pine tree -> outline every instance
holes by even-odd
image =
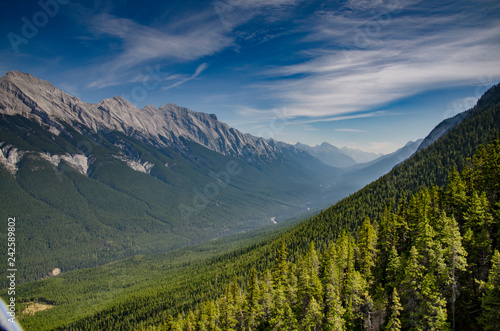
[[[490,201],[500,201],[500,140],[498,136],[498,131],[497,131],[494,138],[487,146],[487,154],[485,162],[484,161],[485,166],[484,173],[482,174],[485,179],[486,186],[485,184],[484,190],[487,194]]]
[[[235,314],[236,310],[234,304],[235,304],[233,296],[233,292],[231,291],[229,285],[225,290],[225,294],[220,300],[220,324],[222,330],[234,331],[237,324],[237,319],[236,321]]]
[[[197,313],[195,327],[196,325],[196,331],[208,331],[209,329],[209,317],[207,314],[206,305],[208,304],[204,302],[198,310]]]
[[[232,299],[234,303],[235,314],[235,318],[237,322],[237,324],[236,328],[244,328],[245,324],[245,312],[243,308],[243,305],[244,299],[239,286],[238,283],[238,279],[236,275],[234,275],[233,283],[231,288],[232,294]]]
[[[442,224],[443,224],[441,232],[443,238],[441,239],[444,248],[443,253],[446,263],[446,274],[440,276],[445,278],[440,282],[447,287],[441,290],[451,289],[451,293],[452,323],[453,329],[455,329],[456,304],[458,280],[457,280],[459,272],[465,271],[467,266],[467,253],[462,244],[462,239],[458,224],[453,217],[449,217],[442,215]]]
[[[184,330],[187,331],[194,331],[196,328],[196,318],[193,312],[191,310],[188,315],[186,317],[184,321]]]
[[[386,207],[380,218],[379,223],[379,229],[377,245],[377,249],[378,255],[375,270],[375,276],[383,283],[385,283],[386,272],[386,268],[390,251],[392,246],[395,245],[396,237],[396,230],[393,216],[388,207]]]
[[[401,280],[401,274],[400,276],[401,271],[402,263],[395,246],[392,246],[388,259],[386,270],[386,277],[387,285],[388,289],[393,288],[399,284]]]
[[[287,280],[287,285],[285,288],[285,294],[288,302],[291,308],[295,311],[295,309],[298,305],[298,280],[297,273],[298,275],[297,266],[295,263],[290,263],[289,266],[289,270]]]
[[[258,325],[262,316],[261,297],[259,282],[256,269],[252,267],[252,270],[249,283],[247,287],[247,292],[245,298],[244,308],[246,313],[246,324],[249,329],[255,329]]]
[[[340,272],[337,265],[334,263],[334,259],[330,254],[326,254],[327,258],[325,260],[325,267],[323,279],[325,316],[324,327],[327,330],[338,330],[340,331],[345,330],[345,322],[343,318],[345,311],[342,305],[340,297]]]
[[[269,324],[272,318],[273,314],[274,297],[275,293],[274,287],[275,285],[272,278],[271,272],[267,269],[266,269],[263,276],[261,283],[261,299],[262,315],[262,319],[264,324]]]
[[[354,242],[352,237],[345,231],[343,231],[337,240],[334,246],[335,251],[333,255],[335,258],[334,262],[337,266],[339,270],[340,293],[341,299],[345,306],[348,297],[350,293],[348,293],[348,287],[349,276],[354,269],[355,256],[354,253]]]
[[[308,252],[300,264],[300,269],[298,280],[298,293],[300,309],[300,316],[304,317],[311,301],[314,298],[317,304],[322,302],[322,285],[319,276],[319,260],[315,248],[314,243],[311,243]]]
[[[341,303],[340,298],[339,291],[335,284],[327,284],[325,287],[325,323],[325,329],[330,330],[345,330],[345,322],[343,318],[345,311]]]
[[[421,302],[419,300],[421,288],[421,283],[424,273],[424,267],[419,263],[420,256],[415,246],[412,246],[409,257],[408,257],[406,266],[404,270],[404,278],[402,282],[404,302],[404,312],[405,314],[403,324],[407,329],[415,328],[420,317],[417,311]]]
[[[424,277],[422,281],[421,291],[418,294],[420,300],[420,304],[417,310],[418,314],[418,318],[415,320],[417,328],[417,330],[448,330],[447,318],[446,301],[439,291],[436,284],[436,279],[432,273],[427,273]]]
[[[448,179],[448,185],[445,192],[444,197],[445,202],[447,211],[456,218],[461,219],[462,216],[466,208],[466,203],[467,199],[466,192],[466,184],[459,173],[454,167],[450,172]]]
[[[312,297],[306,309],[306,312],[302,322],[302,330],[313,331],[322,330],[321,322],[323,318],[322,310],[320,304],[316,301],[315,297]]]
[[[214,301],[210,300],[203,306],[202,304],[202,309],[203,309],[207,317],[206,322],[206,329],[210,331],[217,331],[221,329],[218,327],[219,321],[219,313],[216,305]]]
[[[463,216],[465,222],[464,227],[465,228],[464,243],[466,249],[469,254],[468,264],[470,265],[474,278],[480,280],[486,280],[489,268],[489,262],[491,261],[492,249],[492,240],[490,234],[490,228],[493,222],[493,216],[488,212],[489,204],[485,194],[478,195],[475,190],[468,202],[468,207]]]
[[[348,301],[348,306],[350,306],[353,311],[353,323],[358,326],[364,326],[365,330],[370,330],[372,325],[371,316],[373,312],[373,301],[369,293],[369,286],[365,278],[356,270],[355,270],[348,274],[348,287],[346,292],[349,294]]]
[[[280,248],[277,253],[277,257],[276,262],[277,262],[275,272],[275,280],[279,281],[283,284],[287,283],[286,282],[288,271],[288,267],[287,256],[288,254],[284,240],[281,243]]]
[[[273,330],[295,330],[298,324],[292,309],[288,300],[285,294],[284,287],[278,282],[275,287],[273,294],[272,302],[271,307],[271,318],[269,324]]]
[[[482,307],[483,311],[481,316],[480,321],[485,330],[500,330],[500,254],[498,250],[495,250],[492,260],[492,265],[488,279],[484,286],[485,290],[484,296],[482,298]]]
[[[359,267],[358,269],[368,282],[371,283],[373,278],[373,268],[375,267],[375,263],[377,250],[376,248],[377,244],[377,236],[376,232],[369,219],[370,218],[366,218],[358,232],[358,241],[357,245],[358,249],[358,263]]]
[[[392,299],[392,303],[390,307],[390,318],[385,329],[385,330],[390,331],[399,331],[402,329],[402,325],[400,320],[399,318],[403,309],[400,303],[399,295],[398,295],[396,287],[393,287]]]
[[[182,329],[182,328],[176,320],[170,315],[169,315],[165,324],[166,330],[169,331],[181,331]]]

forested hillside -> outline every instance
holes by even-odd
[[[282,234],[253,243],[237,250],[173,268],[169,267],[170,255],[159,255],[149,258],[127,260],[118,265],[92,269],[87,273],[77,272],[26,285],[22,290],[24,300],[51,302],[54,308],[29,316],[23,317],[22,321],[27,329],[134,329],[161,324],[171,316],[190,311],[199,303],[220,298],[228,284],[236,277],[239,289],[246,288],[252,268],[256,268],[256,276],[265,275],[265,270],[274,270],[282,241],[286,242],[287,262],[299,268],[310,247],[311,242],[315,242],[315,248],[322,256],[333,250],[332,242],[349,239],[367,218],[379,224],[374,227],[382,238],[385,220],[390,224],[395,219],[406,222],[408,227],[397,228],[395,246],[397,254],[407,260],[412,246],[416,248],[419,263],[428,268],[433,267],[423,260],[428,252],[422,251],[413,234],[421,223],[407,218],[414,212],[412,205],[418,202],[427,206],[430,225],[435,234],[440,226],[452,226],[452,215],[464,227],[468,223],[443,206],[451,206],[445,199],[447,190],[438,191],[433,186],[444,187],[448,179],[453,168],[462,173],[481,144],[486,146],[500,129],[500,86],[494,86],[485,94],[463,122],[433,144],[415,155],[378,180],[319,214]],[[137,270],[151,270],[143,286],[124,284],[123,289],[114,291],[112,298],[97,307],[91,299],[92,288],[106,290],[107,278],[133,274],[134,280],[143,275],[133,273]],[[379,269],[373,269],[373,275],[383,280],[381,287],[366,291],[374,303],[392,304],[390,281]],[[465,304],[477,307],[481,304],[476,293],[473,301],[463,302],[467,297],[462,288],[457,288],[457,310]],[[470,284],[471,276],[459,275],[464,272],[457,267],[459,284]],[[435,286],[441,286],[447,282],[434,272],[428,278],[434,277]],[[358,325],[365,321],[355,316],[342,321]],[[493,228],[491,235],[492,247],[499,247],[496,241],[498,229]],[[461,325],[470,316],[456,316],[456,324]],[[432,239],[443,248],[443,239],[436,234]],[[478,200],[482,193],[483,187],[467,186],[478,192]],[[384,306],[373,306],[371,312],[376,315]],[[420,193],[410,203],[410,198],[427,186],[427,193]],[[78,280],[78,287],[67,288],[74,278]],[[383,258],[388,252],[378,249],[377,258]],[[488,255],[481,270],[485,270],[491,263]],[[406,323],[407,311],[402,311],[400,322]],[[102,275],[98,280],[88,277],[88,273]],[[400,267],[397,273],[398,277],[403,277],[406,271]],[[433,210],[434,206],[446,214],[441,220],[441,214]],[[466,240],[462,237],[462,247],[468,250]],[[85,310],[75,309],[83,305],[93,307]],[[400,299],[404,300],[402,289],[398,288]],[[359,273],[359,266],[350,269]],[[497,208],[493,204],[489,202],[489,208]],[[467,192],[467,197],[474,196],[471,192]],[[373,315],[372,323],[378,323]],[[298,315],[297,323],[303,322]],[[133,295],[124,295],[134,290]],[[452,308],[446,303],[447,310]],[[325,266],[322,257],[321,266]]]
[[[176,320],[170,318],[158,330],[403,330],[500,330],[500,203],[500,140],[496,139],[485,148],[481,146],[471,162],[471,167],[466,166],[461,175],[455,171],[451,172],[448,185],[442,189],[435,187],[422,189],[410,199],[409,204],[400,204],[394,214],[389,207],[373,224],[367,217],[355,235],[345,231],[319,255],[312,241],[308,251],[294,262],[288,261],[285,241],[277,253],[277,262],[272,271],[268,269],[259,275],[254,267],[244,290],[236,282],[226,288],[223,296],[214,301],[206,301],[197,310],[186,313]]]

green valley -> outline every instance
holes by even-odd
[[[25,302],[36,301],[55,305],[54,307],[22,318],[22,323],[29,329],[136,329],[160,326],[172,316],[194,309],[200,303],[219,298],[236,276],[238,288],[246,288],[250,281],[251,270],[255,268],[258,275],[264,275],[265,269],[274,270],[282,241],[286,243],[289,263],[296,263],[310,251],[310,245],[314,241],[316,250],[324,255],[338,238],[349,238],[345,233],[355,234],[367,217],[378,222],[380,231],[385,219],[393,220],[398,215],[409,215],[412,207],[411,197],[426,187],[433,192],[449,192],[443,187],[449,178],[459,178],[451,172],[455,168],[468,178],[467,165],[477,170],[479,161],[469,161],[481,144],[488,147],[489,153],[499,143],[493,139],[500,128],[500,88],[496,85],[486,93],[464,121],[440,139],[415,155],[378,180],[319,214],[280,232],[241,240],[237,236],[233,241],[229,238],[161,255],[137,256],[96,268],[75,271],[45,280],[28,283],[19,288]],[[490,196],[487,210],[495,219],[489,234],[492,239],[492,247],[498,249],[495,229],[499,225],[494,196]],[[394,232],[401,237],[397,244],[397,255],[411,254],[410,247],[417,243],[403,238],[413,238],[409,232]],[[495,182],[479,176],[472,187],[480,193],[488,191]],[[441,210],[454,215],[449,205],[442,203],[437,208],[425,207],[439,218]],[[432,207],[440,201],[446,201],[445,193],[439,193],[440,199],[429,200],[420,192],[421,202]],[[456,218],[462,228],[461,236],[465,235],[466,218],[457,214]],[[398,231],[415,231],[418,222],[413,221],[413,228],[400,227]],[[387,287],[385,294],[389,298],[396,298]],[[485,154],[480,150],[475,160],[481,160]],[[357,316],[352,315],[353,326],[360,321]],[[384,289],[389,282],[384,278],[380,284]],[[493,167],[498,166],[498,159],[492,158]],[[410,216],[401,216],[408,224]],[[433,229],[445,223],[433,223]],[[474,197],[469,189],[465,196]],[[400,276],[404,274],[402,269],[397,269]],[[478,307],[477,295],[473,304]],[[486,280],[483,266],[482,280]],[[433,189],[433,184],[444,189]]]

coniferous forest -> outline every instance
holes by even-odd
[[[500,128],[500,88],[497,84],[489,90],[461,123],[426,149],[422,150],[381,178],[315,216],[294,225],[258,235],[224,240],[166,254],[134,257],[102,267],[80,270],[20,286],[20,311],[25,302],[42,302],[54,306],[34,315],[22,315],[21,322],[26,329],[32,330],[264,330],[498,330],[500,321],[500,256],[496,251],[500,249],[500,169],[498,132]]]
[[[288,259],[286,242],[282,240],[274,268],[258,273],[254,267],[245,285],[240,285],[236,277],[219,298],[202,302],[198,308],[167,319],[163,324],[152,329],[164,330],[500,330],[500,141],[497,137],[485,147],[481,146],[460,175],[454,168],[449,175],[448,185],[441,188],[434,186],[420,190],[406,203],[387,207],[378,220],[366,218],[356,233],[342,232],[337,239],[320,252],[316,250],[314,242],[310,242],[308,251],[294,260]]]
[[[31,1],[0,1],[0,29],[5,36],[0,44],[0,214],[0,250],[4,255],[0,278],[0,331],[500,331],[500,28],[500,0],[467,1],[401,0],[189,0],[149,1],[127,0],[39,0]]]

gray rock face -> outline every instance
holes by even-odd
[[[64,124],[73,125],[77,124],[82,125],[95,132],[103,130],[117,131],[142,140],[146,142],[153,142],[158,145],[167,145],[183,148],[183,143],[181,138],[195,142],[209,149],[224,155],[252,158],[257,157],[276,158],[284,150],[299,152],[295,147],[287,144],[255,137],[248,134],[244,134],[217,120],[216,115],[196,112],[173,104],[168,104],[158,108],[154,106],[147,106],[141,109],[119,96],[104,100],[96,104],[86,103],[77,98],[65,93],[48,82],[22,72],[12,71],[0,79],[0,113],[8,115],[20,115],[49,126],[49,130],[56,134],[64,130]]]
[[[33,151],[20,151],[15,147],[0,141],[0,164],[14,176],[18,170],[18,163],[25,157],[40,158],[46,160],[55,167],[59,165],[61,161],[65,161],[68,165],[83,175],[87,176],[89,161],[86,156],[79,154],[75,154],[71,155],[67,153],[62,155],[35,152]]]

